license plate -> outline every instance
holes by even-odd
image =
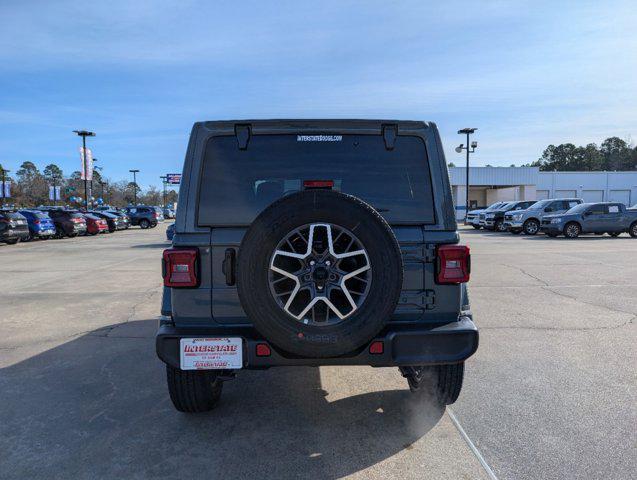
[[[215,369],[241,369],[243,364],[242,359],[242,338],[184,338],[180,339],[180,365],[182,370]]]

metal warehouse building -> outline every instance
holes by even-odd
[[[484,207],[497,201],[536,200],[548,198],[567,197],[582,198],[585,202],[614,201],[623,203],[628,206],[637,204],[637,171],[601,172],[540,172],[538,167],[471,167],[469,173],[469,209]],[[464,167],[451,167],[449,169],[454,201],[458,218],[464,218],[465,211],[466,181]]]

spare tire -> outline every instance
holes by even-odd
[[[238,253],[237,287],[242,307],[258,331],[274,345],[285,351],[308,357],[329,357],[349,353],[366,344],[383,328],[396,307],[402,286],[403,266],[399,245],[389,225],[371,206],[356,197],[329,190],[307,190],[283,197],[266,208],[255,220],[245,234]]]

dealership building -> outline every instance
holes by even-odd
[[[540,172],[538,167],[471,167],[469,171],[469,209],[480,208],[498,201],[533,200],[567,197],[581,198],[586,202],[614,201],[623,203],[628,206],[637,204],[637,171],[589,172]],[[450,167],[449,171],[454,201],[458,219],[464,218],[466,197],[466,169],[462,167]]]

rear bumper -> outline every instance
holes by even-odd
[[[375,338],[370,344],[379,341],[383,342],[383,352],[379,354],[369,354],[369,345],[348,355],[328,358],[304,358],[286,354],[275,348],[252,329],[188,328],[180,328],[168,323],[161,323],[156,337],[156,349],[158,357],[164,362],[176,368],[180,368],[180,356],[179,347],[181,338],[232,337],[241,337],[243,341],[243,349],[244,369],[259,369],[277,366],[361,365],[368,365],[376,367],[413,366],[458,363],[468,359],[477,349],[479,340],[478,329],[469,316],[461,316],[458,321],[442,324],[420,325],[415,328],[412,324],[403,328],[394,327]],[[256,345],[265,343],[271,347],[271,355],[267,357],[256,356]]]
[[[0,233],[0,241],[7,240],[13,240],[18,238],[22,240],[28,238],[30,234],[28,229],[26,226],[23,228],[6,230]]]

